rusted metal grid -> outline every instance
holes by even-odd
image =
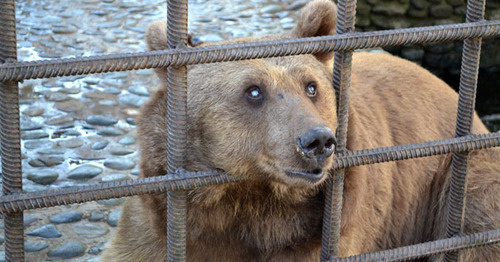
[[[0,198],[0,209],[5,218],[6,261],[24,261],[22,215],[24,210],[127,196],[168,192],[168,209],[177,211],[168,213],[168,260],[185,260],[185,190],[197,187],[238,181],[238,179],[218,170],[191,172],[183,170],[185,164],[186,82],[186,65],[336,51],[333,85],[336,91],[339,116],[338,134],[339,144],[334,160],[335,175],[330,181],[331,187],[327,194],[324,219],[323,239],[321,256],[323,260],[341,261],[378,260],[404,260],[500,242],[500,229],[461,236],[456,236],[461,230],[463,202],[465,189],[465,172],[467,151],[500,146],[500,133],[481,135],[470,135],[470,129],[474,106],[481,37],[500,36],[500,21],[482,21],[484,12],[484,1],[477,0],[469,1],[467,8],[467,23],[450,25],[360,33],[354,33],[356,0],[339,1],[338,10],[337,34],[332,36],[194,48],[186,49],[187,0],[168,1],[168,50],[161,51],[24,62],[16,62],[16,41],[14,0],[0,0],[0,129],[2,153],[3,194]],[[23,194],[20,159],[19,112],[17,80],[154,68],[168,67],[167,85],[173,95],[168,98],[168,160],[168,174],[164,176]],[[458,107],[456,138],[406,145],[355,151],[345,151],[345,138],[347,130],[348,89],[350,84],[350,66],[353,49],[449,41],[465,39]],[[452,189],[446,239],[346,258],[336,258],[338,242],[343,181],[343,169],[348,167],[436,155],[453,153]],[[446,260],[456,260],[456,254],[449,253]]]

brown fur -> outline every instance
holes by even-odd
[[[295,139],[313,125],[328,125],[333,131],[336,127],[335,96],[330,83],[332,71],[331,53],[190,66],[188,70],[188,170],[222,169],[238,177],[247,178],[247,182],[197,188],[189,192],[187,220],[187,255],[189,261],[318,261],[321,237],[324,179],[317,183],[309,183],[284,175],[283,169],[308,169],[307,165],[296,152]],[[451,155],[444,155],[350,168],[346,172],[339,255],[346,256],[433,240],[444,237]],[[442,81],[413,63],[386,54],[355,53],[353,57],[349,120],[348,149],[353,150],[412,143],[453,137],[458,95]],[[164,261],[166,254],[166,195],[161,194],[130,198],[126,202],[118,230],[102,257],[102,261]],[[469,170],[465,233],[500,228],[500,149],[471,152]],[[139,124],[139,138],[141,142],[141,177],[164,175],[166,171],[166,89],[162,87],[145,106]],[[336,8],[327,0],[319,0],[307,5],[293,33],[256,39],[239,39],[227,43],[314,36],[332,34],[335,26]],[[500,256],[499,245],[460,252],[465,261],[493,261]],[[150,49],[155,50],[165,48],[165,23],[158,22],[151,25],[147,37]],[[266,94],[263,105],[258,107],[248,104],[244,97],[245,91],[251,84],[264,87]],[[313,101],[305,95],[304,87],[308,81],[316,81],[319,94]],[[479,118],[475,115],[472,133],[488,133]],[[327,170],[331,167],[331,158],[321,167]]]

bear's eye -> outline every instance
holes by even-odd
[[[315,82],[309,82],[306,87],[306,93],[308,97],[312,98],[316,97],[317,93],[317,86]]]
[[[260,88],[260,87],[253,85],[255,86],[250,86],[246,91],[246,97],[249,102],[254,103],[260,103],[263,99],[263,93]]]

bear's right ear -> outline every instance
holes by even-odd
[[[146,36],[146,40],[149,52],[150,51],[163,50],[167,49],[167,24],[163,21],[157,21],[150,23],[147,29]],[[154,70],[162,82],[166,81],[167,72],[166,68],[155,68]]]
[[[292,32],[293,36],[300,38],[307,37],[311,37],[329,35],[335,34],[336,27],[337,11],[336,5],[330,0],[316,0],[307,4],[303,9],[297,24]],[[326,53],[314,54],[321,62],[328,62],[333,56],[333,52]]]
[[[167,49],[167,24],[163,21],[156,21],[149,24],[146,34],[146,39],[149,51],[151,51],[162,50]]]

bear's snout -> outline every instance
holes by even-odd
[[[297,151],[304,157],[308,159],[313,159],[320,163],[330,156],[331,156],[334,150],[335,145],[336,141],[335,136],[333,132],[329,127],[325,126],[320,126],[318,127],[314,127],[308,130],[304,135],[300,136],[296,139],[297,147]]]

